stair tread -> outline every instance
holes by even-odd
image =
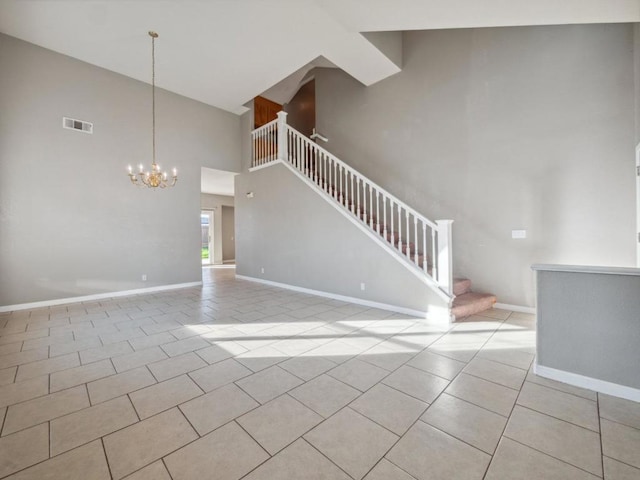
[[[458,296],[454,299],[453,304],[455,308],[455,306],[466,305],[476,302],[480,300],[492,298],[497,299],[494,294],[486,293],[468,292]]]
[[[496,295],[487,293],[468,292],[458,296],[454,299],[451,311],[452,315],[457,318],[466,317],[489,309],[493,307],[497,300]]]

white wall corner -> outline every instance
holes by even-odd
[[[378,31],[374,32],[363,32],[362,35],[366,39],[399,68],[402,69],[403,65],[403,51],[402,32],[398,31]]]

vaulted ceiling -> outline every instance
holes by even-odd
[[[150,42],[146,31],[155,30],[161,35],[156,44],[157,86],[235,113],[243,112],[243,104],[319,57],[323,57],[364,84],[370,85],[399,71],[400,36],[396,33],[363,35],[362,32],[397,32],[402,30],[581,23],[640,22],[640,0],[285,0],[0,0],[0,32],[4,33],[145,82],[150,81]]]

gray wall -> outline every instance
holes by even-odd
[[[157,144],[159,165],[178,168],[179,182],[175,188],[162,191],[150,191],[132,187],[126,175],[126,165],[151,162],[151,130],[150,85],[134,80],[4,35],[0,37],[0,306],[200,280],[200,166],[232,171],[240,170],[240,120],[237,116],[162,90],[157,91]],[[94,135],[89,135],[61,128],[63,115],[94,122]],[[141,282],[141,274],[147,274],[149,281]]]
[[[201,193],[200,198],[201,208],[204,210],[213,210],[220,207],[225,206],[229,206],[233,207],[235,205],[235,201],[233,196],[211,194],[205,193]]]
[[[640,309],[640,270],[634,268],[618,274],[613,268],[609,274],[560,266],[537,266],[538,311],[537,316],[537,364],[543,366],[602,380],[640,390],[640,348],[640,322],[638,313]]]
[[[633,26],[633,49],[634,71],[635,107],[635,138],[636,144],[640,143],[640,23],[635,23]],[[640,258],[638,263],[640,266]]]
[[[316,120],[315,105],[315,80],[310,80],[302,86],[290,101],[284,105],[284,111],[288,112],[287,119],[287,123],[304,135],[311,136],[315,127]]]
[[[236,258],[238,274],[341,295],[422,311],[442,312],[447,306],[425,284],[400,264],[396,258],[359,229],[281,163],[257,171],[236,176]],[[253,198],[247,198],[245,192],[254,192]],[[365,292],[360,289],[360,283],[365,283]]]
[[[528,266],[537,262],[634,266],[635,260],[634,94],[633,26],[621,24],[468,29],[404,33],[404,71],[366,88],[338,69],[319,69],[315,72],[317,129],[330,139],[325,147],[431,219],[454,219],[454,273],[472,278],[476,290],[497,293],[499,303],[534,306],[533,276]],[[512,229],[527,229],[527,240],[511,240]]]
[[[222,256],[223,261],[228,261],[235,260],[235,211],[234,207],[224,206],[222,208],[221,230]]]
[[[214,264],[222,264],[224,259],[224,236],[223,215],[222,210],[223,206],[234,206],[234,197],[230,196],[201,193],[200,199],[202,210],[210,210],[214,212],[213,217],[214,224],[213,227],[213,255],[210,260]]]

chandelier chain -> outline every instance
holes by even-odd
[[[152,99],[152,160],[153,164],[156,164],[156,148],[155,133],[156,129],[155,98],[155,39],[156,37],[152,35]]]

